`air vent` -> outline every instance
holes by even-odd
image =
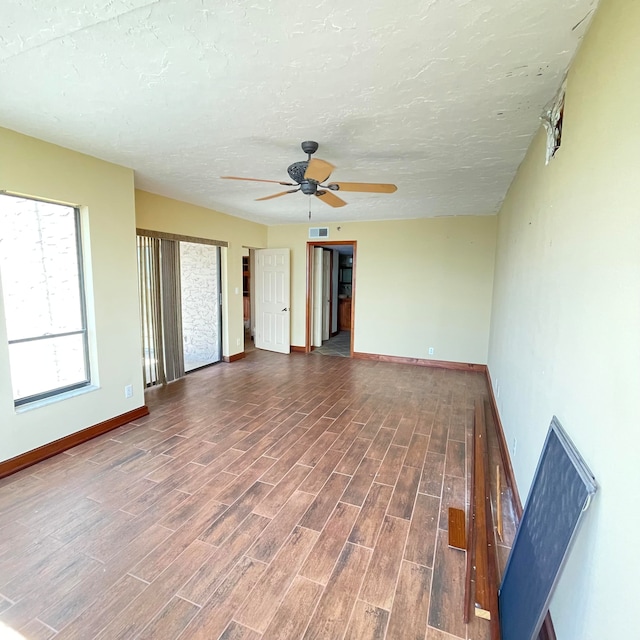
[[[329,227],[309,227],[309,239],[321,239],[329,237]]]

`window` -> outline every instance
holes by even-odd
[[[82,270],[79,211],[74,207],[3,194],[0,197],[0,268],[14,401],[16,406],[88,385],[90,380]]]

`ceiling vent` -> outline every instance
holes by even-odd
[[[329,227],[309,227],[309,239],[325,239],[329,237]]]

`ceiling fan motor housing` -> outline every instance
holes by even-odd
[[[306,172],[308,165],[308,161],[300,161],[292,164],[288,167],[287,171],[292,180],[301,185],[305,180],[304,176]]]
[[[287,171],[292,180],[301,185],[301,191],[307,195],[312,195],[316,193],[318,182],[312,179],[306,179],[305,176],[311,157],[317,150],[319,146],[317,142],[313,141],[303,141],[301,145],[302,150],[309,155],[309,160],[296,162],[292,164],[288,167]]]

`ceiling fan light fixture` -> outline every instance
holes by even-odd
[[[303,181],[300,185],[300,190],[306,195],[312,195],[317,193],[317,187],[318,187],[317,183],[309,181]]]

